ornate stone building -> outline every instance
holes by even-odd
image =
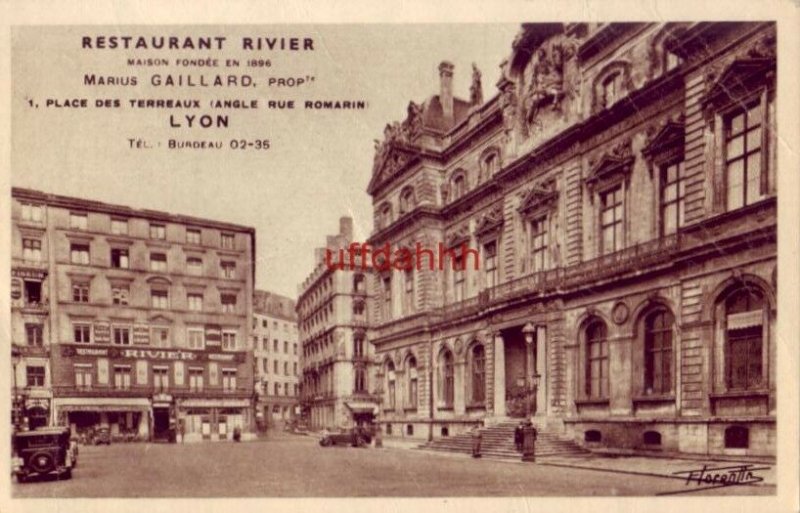
[[[533,404],[535,423],[587,446],[646,451],[775,455],[775,398],[776,240],[775,25],[768,23],[524,24],[502,68],[497,94],[483,104],[480,72],[474,70],[470,102],[453,96],[451,63],[440,64],[440,92],[420,104],[410,102],[406,120],[386,126],[383,142],[377,142],[373,175],[368,188],[375,208],[375,229],[369,243],[404,248],[468,245],[480,252],[479,266],[446,266],[445,270],[422,268],[375,273],[370,281],[371,336],[382,399],[380,422],[389,436],[442,437],[526,414],[526,404]],[[528,395],[529,383],[539,381],[534,399]]]
[[[367,272],[359,268],[339,268],[339,263],[345,264],[338,251],[348,249],[353,240],[353,226],[351,217],[342,217],[339,234],[328,237],[325,247],[317,248],[315,256],[316,267],[299,288],[297,306],[299,333],[302,349],[302,365],[301,402],[304,416],[312,429],[328,429],[370,424],[373,420],[377,404],[377,397],[370,393],[372,348],[368,342],[367,325]]]
[[[247,438],[253,431],[253,360],[249,345],[255,258],[254,229],[238,225],[15,188],[12,192],[12,350],[18,396],[23,394],[30,425],[67,425],[78,435],[106,426],[114,438],[146,440],[167,439],[171,430],[185,433],[186,441],[229,439],[237,426]]]
[[[258,402],[256,406],[256,418],[261,428],[273,427],[278,428],[295,416],[295,409],[299,404],[300,354],[295,300],[272,292],[256,290],[253,299],[253,340],[255,372],[257,383]]]

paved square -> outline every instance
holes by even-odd
[[[388,448],[381,449],[340,447],[324,448],[318,446],[315,438],[279,434],[265,440],[246,443],[213,443],[180,445],[158,444],[120,444],[96,447],[82,447],[78,467],[70,481],[46,481],[12,485],[13,497],[372,497],[521,496],[623,496],[685,491],[689,489],[683,480],[533,464],[472,459],[461,455],[437,454],[410,449]],[[733,494],[775,494],[774,486],[741,486],[694,493]]]

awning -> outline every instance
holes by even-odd
[[[188,399],[182,401],[179,405],[183,408],[194,408],[217,407],[246,408],[250,406],[248,399]]]
[[[150,411],[150,403],[148,399],[142,398],[58,398],[53,401],[56,408],[61,412],[78,411],[99,411],[114,412],[137,411]]]
[[[753,310],[755,311],[744,312],[727,315],[727,327],[729,330],[742,329],[761,326],[763,322],[763,310]]]
[[[377,414],[377,407],[374,403],[366,402],[345,402],[345,405],[354,413],[364,413]]]

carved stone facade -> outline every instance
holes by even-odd
[[[453,66],[443,67],[441,92],[422,103],[422,126],[415,137],[396,138],[391,131],[376,153],[376,166],[368,190],[377,211],[398,203],[408,189],[435,191],[398,219],[377,225],[369,243],[402,247],[467,244],[479,256],[477,267],[466,257],[467,269],[416,269],[371,275],[369,311],[372,343],[381,366],[382,406],[378,420],[394,437],[435,438],[525,414],[526,399],[531,401],[535,423],[589,445],[625,450],[724,454],[775,455],[775,348],[776,190],[774,75],[774,25],[768,23],[566,24],[523,25],[502,68],[496,97],[478,107],[474,85],[468,102],[457,99],[449,89]],[[541,379],[535,397],[526,394],[528,362]],[[409,156],[399,164],[378,156],[394,152]],[[413,384],[406,362],[414,361]]]

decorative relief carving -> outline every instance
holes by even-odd
[[[630,137],[626,137],[621,140],[614,143],[610,150],[595,156],[589,160],[590,173],[586,180],[587,186],[591,189],[598,185],[621,175],[625,178],[629,177],[634,159],[632,149],[632,141]]]
[[[544,209],[554,207],[558,198],[558,194],[555,184],[555,178],[535,185],[522,193],[522,199],[518,211],[526,217]]]
[[[451,231],[446,238],[447,246],[451,248],[467,242],[468,242],[470,238],[469,225],[465,223]]]
[[[497,205],[489,211],[485,213],[479,218],[475,231],[475,235],[478,237],[489,235],[499,231],[503,224],[503,214],[501,205]]]
[[[612,312],[612,318],[615,323],[619,325],[624,324],[627,320],[629,316],[629,309],[625,302],[619,301],[614,306]]]

